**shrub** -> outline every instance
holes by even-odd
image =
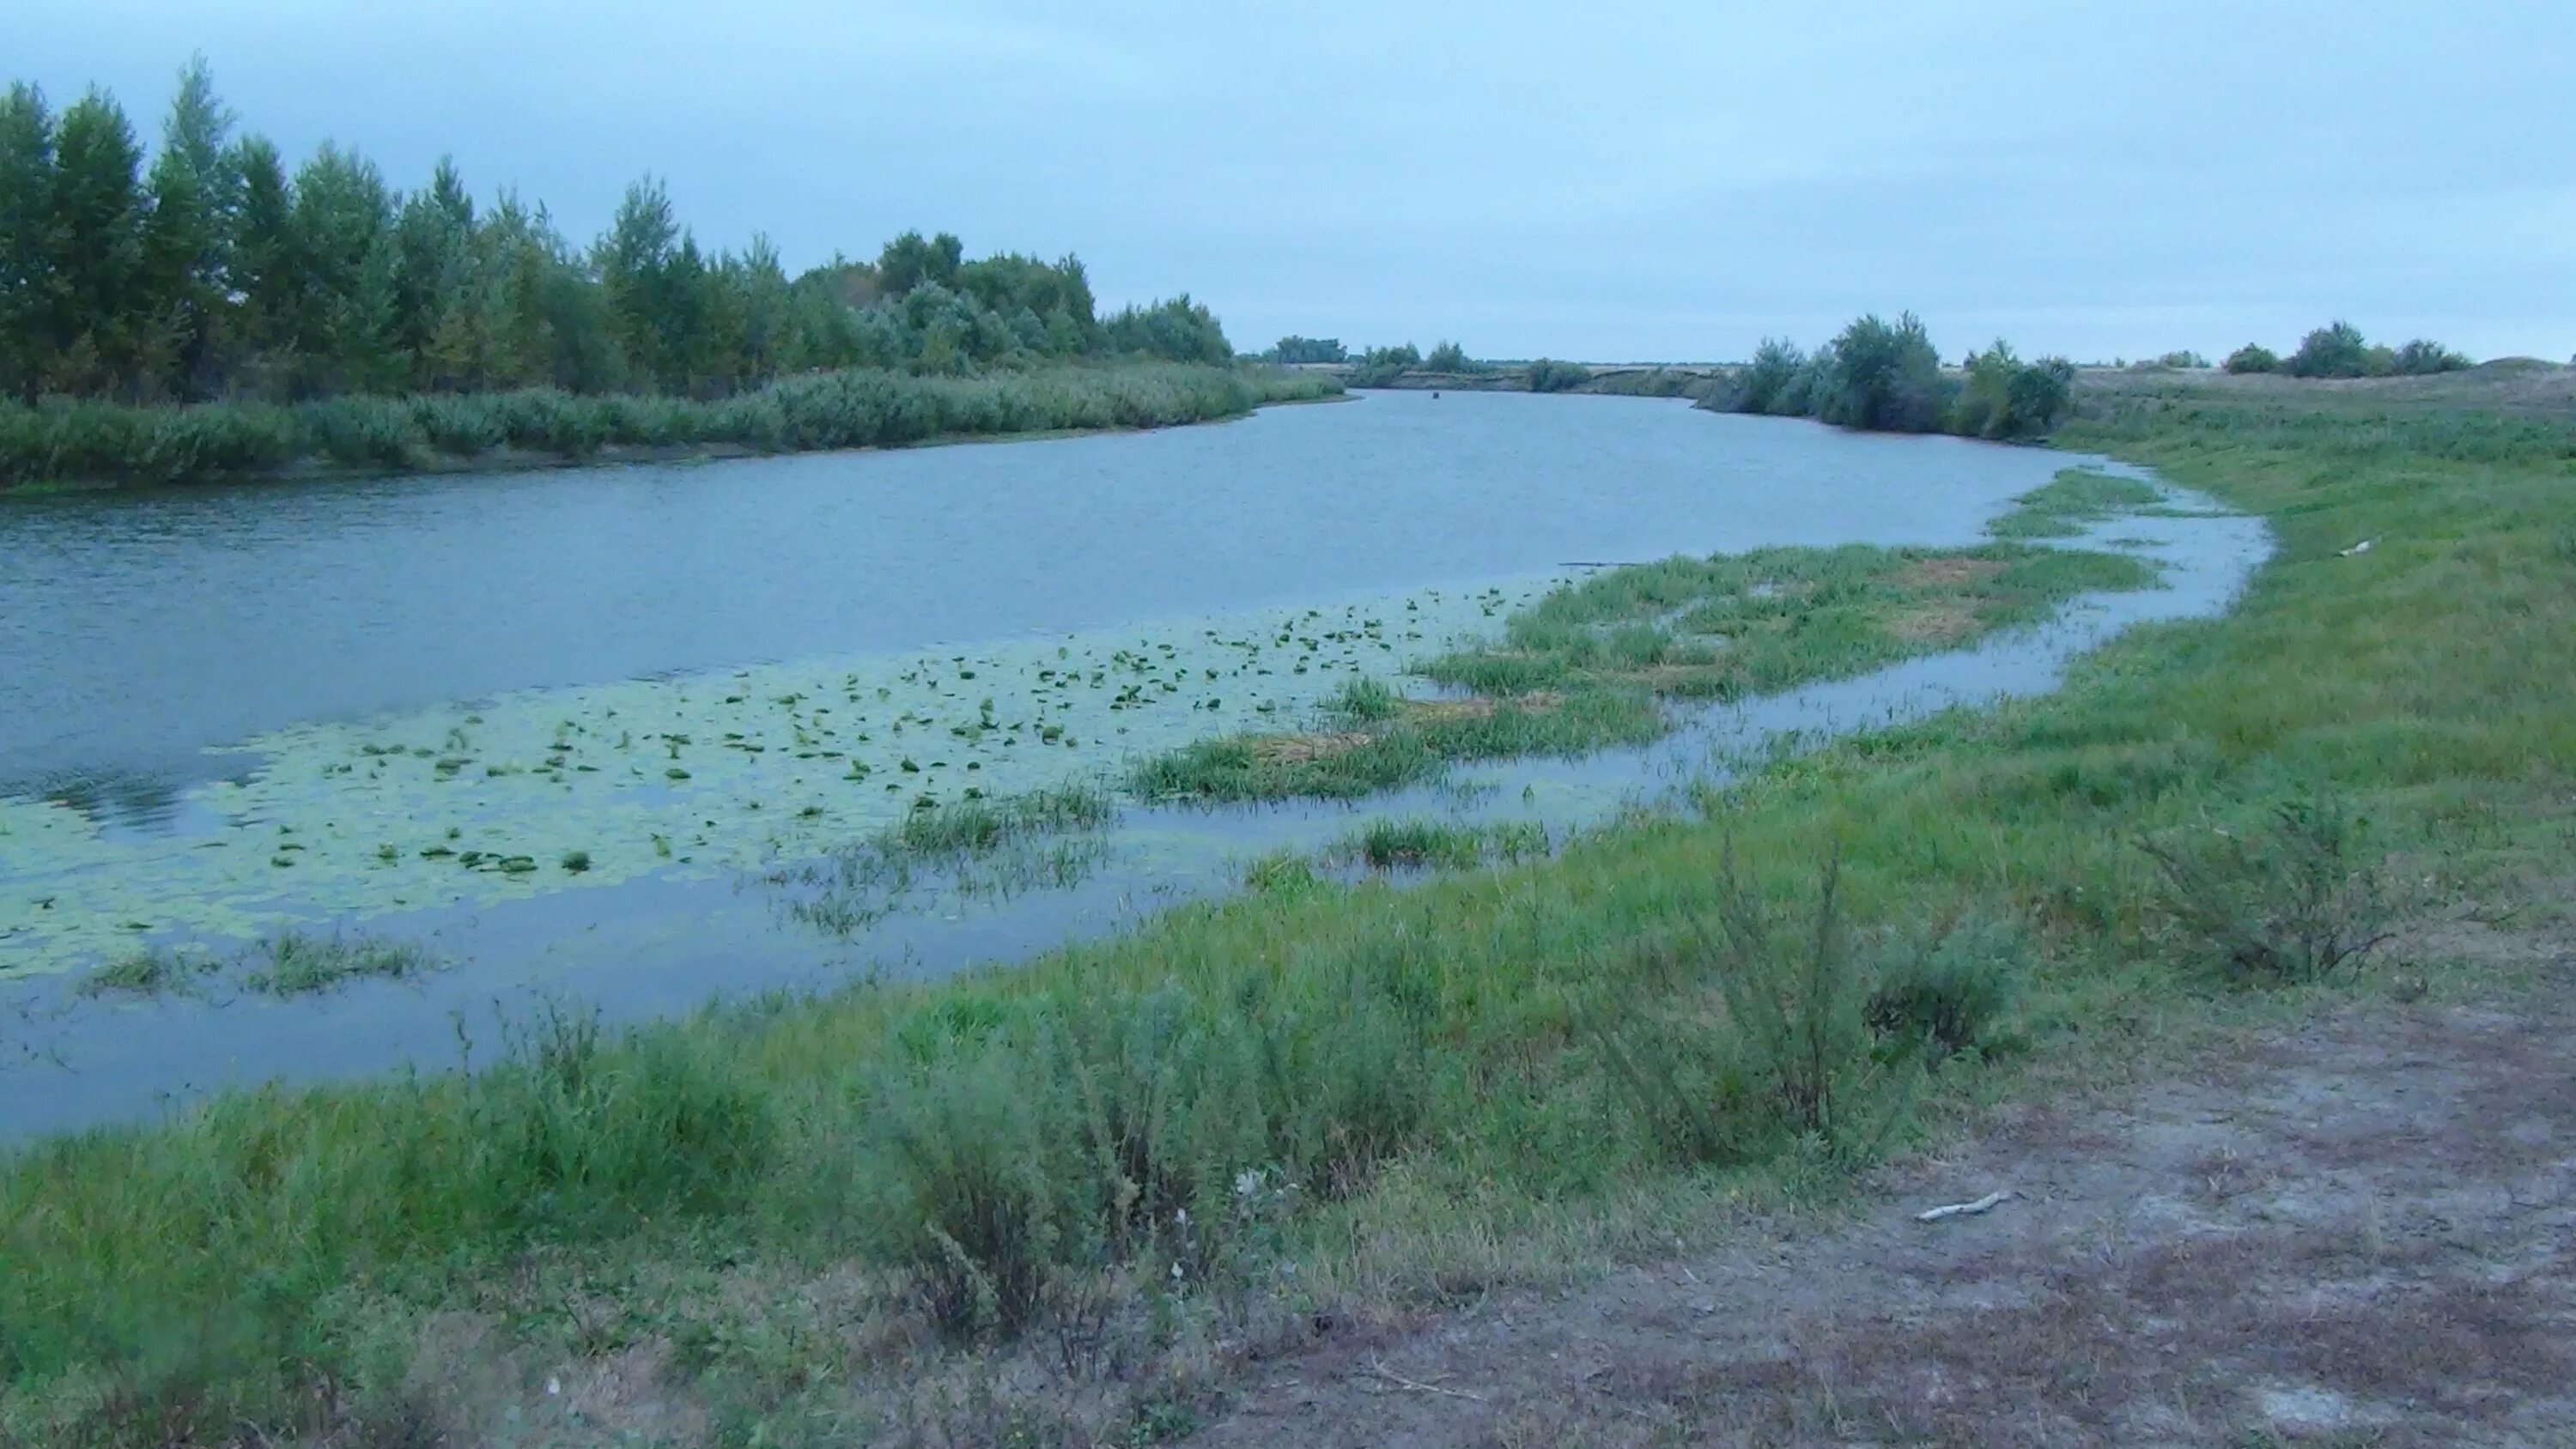
[[[1968,355],[1964,382],[1950,413],[1949,430],[1963,435],[1997,439],[2037,436],[2046,432],[2064,413],[2070,402],[2074,365],[2059,357],[2026,364],[2019,361],[2005,342],[1998,340],[1989,351]]]
[[[1883,1039],[1902,1048],[1920,1048],[1938,1060],[1971,1050],[1991,1052],[2003,1043],[2001,1028],[2031,971],[2032,951],[2025,922],[2010,916],[1972,912],[1937,928],[1893,933],[1881,944],[1874,984],[1864,1011],[1871,1028]]]
[[[1465,354],[1461,345],[1444,340],[1425,356],[1422,365],[1426,371],[1454,374],[1472,374],[1489,370],[1485,365]]]
[[[2158,361],[2158,365],[2168,368],[2183,370],[2205,369],[2210,366],[2209,359],[2195,351],[2177,350],[2163,355]]]
[[[1806,362],[1804,352],[1787,339],[1765,338],[1757,349],[1752,361],[1740,375],[1735,410],[1749,413],[1802,412],[1800,407],[1783,407],[1783,403],[1792,401],[1792,389]]]
[[[2359,330],[2346,322],[2338,321],[2307,334],[2296,351],[2286,361],[2283,368],[2292,375],[2304,378],[2356,378],[2372,374],[2371,350]]]
[[[1762,897],[1734,863],[1731,846],[1720,865],[1716,925],[1705,933],[1705,974],[1714,977],[1723,1010],[1718,1023],[1666,1019],[1607,1033],[1600,1039],[1605,1064],[1655,1147],[1685,1161],[1725,1163],[1755,1160],[1795,1142],[1812,1143],[1842,1161],[1868,1155],[1900,1123],[1908,1099],[1891,1085],[1867,1016],[1868,984],[1854,957],[1839,902],[1839,856],[1827,857],[1814,906],[1792,919]]]
[[[1550,393],[1570,390],[1590,380],[1592,371],[1584,365],[1550,358],[1538,358],[1529,365],[1530,390],[1535,393]]]
[[[1939,357],[1918,317],[1908,311],[1892,324],[1872,314],[1855,320],[1833,341],[1830,385],[1815,412],[1820,419],[1846,427],[1884,431],[1925,432],[1938,427],[1947,407]]]
[[[2466,356],[2427,339],[2416,339],[2397,349],[2393,356],[2392,371],[2400,375],[2427,375],[2466,369],[2472,364]]]
[[[2295,983],[2316,980],[2359,960],[2394,937],[2396,927],[2419,903],[2402,890],[2371,851],[2370,822],[2338,798],[2298,798],[2273,807],[2264,823],[2248,831],[2206,826],[2140,842],[2157,872],[2156,903],[2188,952],[2238,981]]]
[[[1313,339],[1291,334],[1281,338],[1271,351],[1270,359],[1281,364],[1316,363],[1340,363],[1347,360],[1347,350],[1338,339]]]
[[[2231,374],[2273,373],[2280,370],[2281,363],[2277,354],[2261,345],[2250,343],[2229,354],[2222,364],[2225,371]]]

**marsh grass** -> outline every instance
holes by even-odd
[[[738,396],[708,401],[671,397],[577,394],[550,389],[423,398],[348,396],[297,404],[221,403],[152,407],[80,402],[32,407],[0,400],[0,490],[72,483],[200,483],[264,476],[304,466],[387,474],[483,459],[500,449],[577,463],[611,448],[788,452],[910,445],[944,438],[1169,426],[1235,416],[1265,404],[1309,400],[1338,393],[1339,384],[1312,374],[1200,364],[1057,365],[975,378],[929,377],[878,368],[790,376]]]
[[[243,954],[238,964],[250,968],[241,981],[250,990],[273,996],[317,994],[363,979],[405,979],[437,968],[437,958],[421,946],[380,937],[337,935],[325,936],[289,931],[270,936]]]
[[[1543,826],[1525,822],[1476,825],[1425,819],[1375,821],[1325,852],[1330,859],[1355,861],[1377,870],[1466,869],[1489,863],[1509,864],[1545,856],[1551,845]]]
[[[513,1050],[501,1071],[232,1094],[166,1120],[25,1146],[0,1175],[0,1439],[158,1444],[207,1437],[325,1442],[363,1423],[413,1422],[407,1442],[499,1440],[546,1406],[546,1374],[631,1375],[635,1386],[582,1434],[650,1439],[668,1408],[717,1415],[740,1440],[848,1442],[877,1385],[914,1381],[934,1324],[960,1339],[1146,1344],[1084,1384],[1153,1385],[1241,1301],[1301,1312],[1469,1301],[1494,1287],[1652,1255],[1756,1202],[1811,1201],[1855,1161],[2012,1084],[1983,1043],[2021,1038],[2011,1059],[2076,1074],[2132,1061],[2211,1012],[2291,1009],[2323,992],[2223,992],[2176,941],[2147,840],[2264,802],[2334,794],[2373,822],[2346,861],[2438,877],[2446,891],[2569,874],[2566,761],[2576,760],[2576,601],[2558,545],[2576,523],[2576,425],[2444,411],[2240,409],[2129,398],[2060,432],[2268,517],[2281,545],[2231,616],[2132,631],[2076,665],[2061,691],[1986,713],[1955,712],[1784,759],[1705,792],[1705,818],[1634,818],[1541,860],[1392,887],[1269,862],[1260,887],[1005,971],[867,989]],[[1937,926],[1971,911],[2023,923],[2007,1004],[1958,969],[1985,949]],[[1741,1105],[1694,1139],[1626,1083],[1682,1080],[1650,1048]],[[1077,1380],[1037,1370],[983,1390],[982,1443],[1076,1391]],[[1884,1035],[1977,1040],[1937,1074],[1876,1060]],[[1760,954],[1722,943],[1733,892],[1769,922]],[[1864,944],[1893,929],[1932,943],[1907,978]],[[1602,1046],[1603,1023],[1654,1022],[1625,1072]],[[1277,1184],[1285,1216],[1238,1217],[1235,1183]],[[1826,860],[1836,858],[1829,951],[1813,952]],[[1736,962],[1778,1001],[1727,995]]]
[[[1420,676],[1468,693],[1466,698],[1410,700],[1380,680],[1353,680],[1327,702],[1315,727],[1302,733],[1223,736],[1150,757],[1133,768],[1129,786],[1145,798],[1223,802],[1297,797],[1358,798],[1435,778],[1454,762],[1518,756],[1563,756],[1652,741],[1672,726],[1664,701],[1726,700],[1852,675],[2039,619],[2077,593],[2144,587],[2156,578],[2151,566],[2124,555],[2000,543],[1973,550],[1783,548],[1609,569],[1558,589],[1510,617],[1497,644],[1440,655],[1415,667]]]
[[[787,908],[794,917],[830,934],[846,936],[881,920],[915,888],[934,878],[948,882],[963,895],[1007,895],[1038,886],[1065,887],[1077,883],[1108,854],[1104,830],[1116,819],[1116,804],[1106,789],[1094,784],[1078,782],[1012,796],[967,798],[913,810],[893,826],[828,853],[821,861],[772,873],[771,882],[797,889]]]
[[[195,990],[201,978],[218,967],[212,958],[190,955],[169,947],[148,947],[126,953],[97,968],[82,980],[78,988],[81,995],[94,997],[111,995],[154,996]]]
[[[2083,470],[2065,470],[2048,484],[2016,499],[2014,508],[1990,523],[1988,533],[1999,539],[2065,538],[2080,535],[2088,524],[2154,507],[2163,500],[2155,488],[2144,481]]]

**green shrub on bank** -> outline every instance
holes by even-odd
[[[1994,440],[2043,436],[2069,411],[2075,368],[2061,357],[2022,362],[2002,340],[1984,353],[1970,353],[1959,378],[1945,374],[1922,322],[1909,312],[1892,323],[1873,314],[1857,319],[1832,341],[1808,355],[1784,339],[1765,339],[1751,363],[1738,370],[1729,383],[1707,389],[1699,405],[1725,411],[1808,417],[1858,430],[1905,432],[1943,431]]]
[[[0,490],[28,485],[107,483],[183,484],[263,474],[301,465],[393,473],[478,458],[503,449],[569,461],[589,458],[606,448],[738,448],[764,453],[897,445],[939,438],[1042,431],[1165,426],[1230,416],[1266,403],[1327,396],[1339,386],[1325,377],[1201,364],[1135,364],[1059,368],[976,378],[926,378],[889,370],[861,369],[796,376],[737,397],[711,401],[628,395],[576,395],[552,389],[414,398],[342,397],[284,407],[252,403],[139,408],[97,403],[0,406]]]
[[[1530,390],[1535,393],[1566,392],[1591,380],[1591,370],[1581,364],[1540,357],[1529,365]]]

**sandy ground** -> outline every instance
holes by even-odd
[[[1396,1333],[1347,1330],[1257,1374],[1232,1413],[1194,1442],[1219,1445],[2086,1444],[2576,1444],[2576,1053],[2576,941],[2500,937],[2485,946],[2519,955],[2543,984],[2505,1008],[2370,999],[2308,1024],[2188,1060],[2179,1074],[2004,1114],[1978,1141],[1884,1174],[1862,1215],[1841,1225],[1630,1272],[1569,1295],[1506,1297]],[[1915,1212],[2008,1188],[2018,1195],[1988,1213],[1923,1224]]]

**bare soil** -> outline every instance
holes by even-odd
[[[1569,1295],[1523,1294],[1400,1328],[1348,1328],[1270,1369],[1200,1441],[1211,1445],[2091,1444],[2576,1444],[2576,1196],[2576,953],[2563,937],[2510,944],[2545,984],[2501,1008],[2379,998],[2190,1059],[2159,1080],[2001,1112],[1975,1142],[1883,1172],[1858,1217],[1626,1273]],[[2004,1189],[2016,1196],[1986,1213],[1923,1224],[1915,1213]]]

